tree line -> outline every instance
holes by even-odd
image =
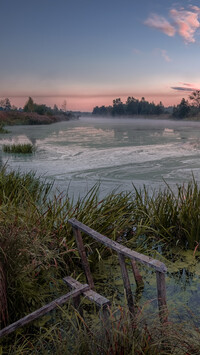
[[[109,116],[140,115],[160,115],[164,113],[171,113],[173,118],[180,119],[194,117],[200,119],[200,90],[194,90],[189,96],[189,100],[182,98],[181,103],[172,107],[166,108],[163,105],[161,101],[157,106],[154,102],[147,102],[143,96],[141,100],[136,99],[133,97],[128,97],[125,103],[122,102],[121,98],[116,98],[118,99],[113,100],[113,105],[108,106],[104,106],[97,107],[99,106],[94,107],[92,114],[96,115]]]
[[[35,103],[31,97],[29,97],[23,108],[18,110],[14,105],[11,105],[9,98],[7,98],[0,100],[0,111],[20,111],[32,113],[36,113],[40,115],[51,115],[61,113],[66,113],[66,101],[65,99],[61,109],[58,109],[57,104],[56,106],[55,104],[53,108],[49,107],[44,104],[39,104]]]
[[[189,98],[190,102],[184,98],[182,98],[181,103],[176,106],[173,107],[173,114],[172,112],[173,117],[180,119],[185,118],[194,117],[198,117],[200,114],[200,90],[194,90],[189,96]]]
[[[99,106],[94,107],[93,112],[91,112],[95,115],[109,115],[113,116],[126,115],[158,115],[162,114],[166,112],[166,110],[161,102],[157,105],[153,102],[149,103],[151,102],[146,101],[144,97],[143,97],[139,100],[129,96],[124,104],[119,97],[118,99],[113,100],[113,105],[111,106],[105,106],[97,107]]]

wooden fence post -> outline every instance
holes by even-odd
[[[141,275],[136,264],[135,260],[132,259],[131,262],[131,264],[133,272],[137,287],[141,287],[140,288],[144,287],[144,283]]]
[[[88,262],[85,249],[82,237],[80,230],[77,228],[73,227],[73,231],[76,241],[78,250],[81,257],[83,268],[89,285],[93,290],[95,289],[94,284],[94,283],[90,269],[89,262]]]
[[[125,262],[125,258],[123,254],[118,253],[118,256],[120,264],[122,275],[124,286],[126,294],[127,301],[129,310],[132,316],[134,313],[134,305],[133,296],[132,294],[130,282],[126,266]]]
[[[165,274],[165,273],[157,271],[156,271],[157,289],[158,304],[159,310],[159,314],[161,322],[163,323],[167,322],[168,318],[167,314],[167,310],[166,293]]]

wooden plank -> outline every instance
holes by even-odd
[[[110,305],[111,303],[108,299],[104,297],[92,290],[88,290],[83,292],[83,296],[84,296],[88,299],[93,302],[99,307],[105,307]],[[76,289],[80,287],[81,283],[78,281],[69,276],[64,278],[63,279],[63,280],[69,287],[74,288]]]
[[[156,273],[157,287],[157,291],[158,303],[160,319],[162,323],[167,322],[167,310],[166,293],[165,274],[157,271]]]
[[[131,314],[134,314],[134,304],[133,297],[131,289],[130,281],[129,278],[128,273],[125,262],[125,256],[119,253],[118,256],[120,264],[122,275],[124,286],[126,294],[127,301],[129,310]]]
[[[77,246],[81,259],[84,271],[89,285],[91,289],[95,289],[94,284],[93,278],[91,273],[89,264],[87,258],[85,249],[83,241],[80,230],[75,227],[73,227],[73,232],[76,240]]]
[[[82,285],[78,288],[74,290],[69,293],[62,296],[56,299],[50,303],[31,313],[8,326],[0,330],[0,338],[11,333],[17,329],[35,320],[49,312],[58,306],[60,306],[68,301],[72,298],[77,296],[81,293],[88,290],[89,286],[87,284],[83,284],[85,285]]]
[[[136,264],[135,260],[132,259],[131,262],[131,264],[133,272],[137,287],[141,287],[140,288],[144,287],[144,284],[143,279],[140,273]]]
[[[163,273],[167,271],[165,264],[157,260],[144,255],[130,249],[106,237],[99,233],[73,218],[67,221],[73,226],[73,227],[77,229],[77,228],[84,232],[99,242],[100,242],[105,245],[119,253],[133,260],[136,260],[153,268],[158,271],[163,272]]]

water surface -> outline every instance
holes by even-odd
[[[55,185],[61,190],[69,189],[70,194],[83,195],[97,182],[101,180],[101,190],[104,195],[117,187],[121,190],[132,190],[132,182],[137,186],[147,185],[156,188],[163,185],[163,178],[172,185],[190,180],[193,171],[195,178],[200,180],[200,123],[196,122],[145,119],[109,118],[102,118],[82,117],[77,121],[62,122],[50,125],[34,126],[17,126],[9,127],[10,134],[0,136],[0,145],[11,143],[33,143],[36,147],[36,153],[32,155],[9,155],[1,152],[2,163],[8,162],[9,167],[23,171],[35,170],[38,175],[44,175],[51,180],[55,180]]]

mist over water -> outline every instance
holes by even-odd
[[[7,163],[10,169],[19,169],[23,172],[33,170],[39,175],[43,175],[51,181],[55,180],[55,187],[62,191],[69,189],[69,194],[77,197],[80,193],[81,197],[96,183],[101,181],[101,194],[105,194],[116,188],[120,190],[132,190],[132,183],[138,187],[144,184],[152,188],[157,188],[164,185],[163,178],[171,185],[188,181],[192,178],[192,172],[198,181],[200,177],[200,123],[164,120],[142,119],[81,117],[78,121],[62,122],[50,125],[34,126],[17,126],[9,127],[11,134],[0,136],[0,145],[15,143],[25,143],[30,142],[36,146],[36,152],[32,155],[9,155],[1,152],[1,164]]]

